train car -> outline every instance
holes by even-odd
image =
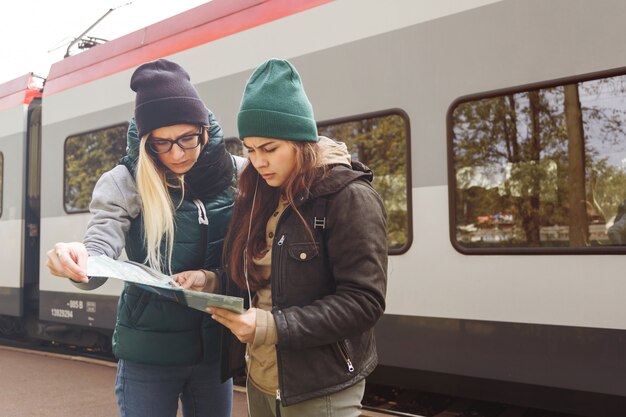
[[[3,266],[0,276],[0,316],[20,317],[33,306],[37,306],[38,298],[37,275],[37,266],[27,260],[38,259],[39,252],[39,150],[41,115],[41,85],[32,74],[27,74],[14,80],[0,85],[0,239],[2,247],[0,251],[0,262]]]
[[[1,279],[8,303],[20,304],[25,282],[36,283],[37,337],[103,345],[114,324],[120,282],[110,282],[93,292],[81,292],[65,280],[51,276],[43,263],[46,251],[57,241],[81,240],[89,218],[88,203],[95,180],[124,153],[126,126],[133,112],[133,94],[129,87],[130,74],[140,63],[165,56],[185,66],[199,91],[218,118],[235,153],[238,149],[236,114],[245,82],[255,67],[270,56],[290,59],[300,71],[322,133],[348,143],[353,156],[374,168],[376,185],[388,209],[390,258],[386,313],[376,328],[380,365],[368,381],[385,384],[596,415],[618,415],[626,402],[626,322],[622,257],[626,251],[612,236],[620,222],[620,203],[626,198],[625,31],[620,18],[626,14],[626,5],[619,1],[466,0],[460,1],[302,0],[214,0],[209,3],[54,64],[43,88],[41,128],[41,249],[36,257],[3,238],[1,254],[14,265]],[[24,137],[24,104],[15,111],[1,111],[2,120],[20,116],[22,122],[3,123],[1,147],[6,174],[25,172],[8,164],[26,160],[23,149],[5,148],[12,137]],[[23,207],[26,196],[3,178],[3,207],[0,225],[24,236],[23,215],[11,215],[9,207]],[[28,265],[38,265],[38,275],[27,278],[17,274]],[[23,307],[1,313],[19,317]]]

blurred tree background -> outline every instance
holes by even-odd
[[[103,173],[115,167],[119,160],[126,152],[126,135],[129,123],[119,125],[96,131],[68,137],[65,143],[64,190],[64,200],[65,210],[69,213],[87,211],[91,200],[92,191],[97,181]]]
[[[407,196],[408,192],[407,141],[407,124],[404,118],[398,114],[387,115],[360,119],[340,123],[326,124],[318,127],[319,134],[345,143],[353,159],[361,162],[370,168],[374,173],[373,186],[383,199],[388,215],[388,225],[389,247],[399,249],[408,244],[409,222]]]

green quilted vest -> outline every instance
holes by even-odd
[[[219,353],[219,331],[215,322],[205,313],[184,306],[159,295],[132,284],[126,284],[118,304],[118,312],[116,325],[113,337],[113,350],[116,357],[140,363],[183,366],[195,364]],[[232,211],[233,203],[233,189],[224,192],[205,206],[209,223],[206,250],[202,255],[202,229],[198,220],[198,208],[193,202],[185,201],[176,209],[175,218],[176,224],[172,262],[172,274],[186,270],[219,267],[223,242]],[[133,220],[126,242],[126,251],[129,259],[138,262],[143,262],[146,254],[143,242],[142,219],[139,217]]]
[[[113,352],[117,358],[148,364],[185,366],[192,365],[219,354],[219,342],[220,329],[207,313],[186,307],[159,295],[131,284],[126,284],[119,300],[116,324],[113,337]],[[208,228],[206,250],[202,253],[202,227],[199,222],[199,209],[194,202],[185,200],[179,206],[180,196],[172,193],[172,199],[176,208],[174,241],[171,270],[176,273],[188,270],[220,267],[223,242],[232,213],[236,178],[235,169],[232,185],[204,204],[208,221]],[[138,262],[144,262],[146,254],[143,242],[142,217],[133,220],[126,241],[125,249],[129,259]],[[134,119],[129,124],[127,155],[120,161],[133,173],[136,165],[139,141]],[[208,148],[221,144],[223,140],[221,128],[210,112],[211,135],[213,139]],[[164,244],[161,253],[165,252]]]

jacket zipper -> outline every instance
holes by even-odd
[[[277,307],[275,297],[276,295],[281,294],[282,290],[280,268],[282,257],[283,247],[286,237],[283,233],[280,238],[276,243],[276,247],[279,249],[278,252],[272,250],[272,271],[271,279],[272,303],[272,313]],[[276,345],[277,363],[278,371],[279,387],[276,391],[276,417],[281,417],[280,409],[281,399],[281,395],[280,388],[282,380],[281,367],[282,362],[281,353],[278,345]],[[287,207],[280,217],[276,225],[275,231],[276,236],[282,222],[286,217],[287,212],[288,214],[289,207]],[[276,270],[276,274],[273,273]]]
[[[277,389],[276,392],[276,417],[281,417],[280,408],[281,400],[280,389]]]
[[[355,369],[350,358],[348,354],[347,349],[342,341],[338,342],[337,343],[338,347],[341,354],[347,366],[347,368],[350,373],[354,372]]]
[[[275,246],[280,248],[277,254],[275,250],[272,253],[272,260],[271,258],[272,265],[271,269],[272,269],[270,280],[271,284],[272,296],[272,305],[275,306],[274,293],[276,289],[276,294],[282,294],[282,289],[281,280],[280,267],[282,260],[282,247],[286,237],[283,233]],[[285,218],[290,209],[287,206],[279,218],[274,231],[276,236],[278,236],[279,229]],[[278,273],[274,274],[275,270]]]
[[[282,264],[283,246],[285,239],[284,233],[276,244],[277,247],[279,248],[276,261],[277,261],[277,269],[281,269],[280,268]],[[275,274],[277,275],[274,280],[276,287],[276,291],[278,295],[282,295],[282,283],[281,285],[282,276],[279,274]],[[274,260],[271,261],[274,262]]]

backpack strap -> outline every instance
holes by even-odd
[[[315,201],[313,207],[313,228],[323,230],[326,228],[326,215],[327,197],[318,197]]]
[[[326,226],[326,211],[328,199],[325,197],[319,197],[314,200],[312,212],[313,216],[313,233],[316,233],[320,237],[324,253],[325,258],[327,258],[327,244],[326,237],[327,239]]]

